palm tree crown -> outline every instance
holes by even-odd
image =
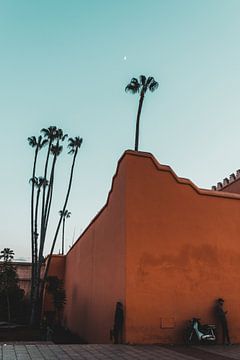
[[[70,149],[68,153],[71,154],[73,154],[75,152],[81,147],[83,139],[78,136],[74,138],[69,138],[68,141],[69,141],[68,148]]]
[[[139,130],[140,118],[144,96],[148,89],[152,92],[153,92],[157,89],[159,85],[157,81],[152,77],[151,76],[147,78],[143,75],[139,75],[139,82],[137,78],[132,78],[129,84],[125,87],[125,91],[127,92],[131,92],[132,94],[139,93],[140,93],[140,97],[139,102],[137,117],[136,125],[135,140],[135,151],[138,151],[139,139]]]
[[[37,139],[35,136],[28,137],[28,141],[30,146],[34,148],[35,147],[39,150],[44,146],[47,144],[47,140],[42,138],[41,134]]]
[[[32,178],[28,181],[32,183],[33,183],[35,187],[39,189],[39,187],[40,189],[43,185],[48,186],[48,180],[46,180],[42,177],[36,177]]]
[[[6,262],[10,262],[14,257],[14,251],[9,248],[5,248],[1,251],[0,255],[0,259],[3,259],[5,263]]]
[[[65,211],[60,210],[59,213],[59,215],[64,217],[65,218],[69,218],[71,216],[71,212],[66,209]]]
[[[137,78],[132,78],[129,84],[126,86],[125,90],[126,92],[130,92],[134,94],[138,92],[139,94],[139,92],[144,94],[149,90],[152,92],[156,90],[157,89],[159,85],[157,81],[152,77],[150,77],[146,78],[144,75],[140,75],[139,78],[139,82]]]
[[[49,128],[45,128],[41,129],[41,133],[42,133],[44,137],[52,141],[57,138],[58,134],[58,130],[56,126],[50,126]]]

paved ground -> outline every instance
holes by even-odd
[[[57,345],[49,343],[45,344],[41,343],[37,343],[33,344],[0,344],[0,360],[53,360],[57,359],[66,360],[74,359],[85,360],[103,360],[107,359],[114,360],[169,360],[223,360],[240,359],[240,345],[234,345],[230,347],[217,346],[195,347],[188,347],[180,346],[166,347],[155,345],[148,346],[106,345]]]

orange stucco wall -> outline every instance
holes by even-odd
[[[222,296],[226,301],[226,307],[229,312],[229,320],[230,332],[233,342],[240,342],[240,314],[239,310],[240,276],[240,196],[201,190],[186,180],[177,178],[169,167],[160,166],[149,154],[127,154],[125,161],[127,179],[126,202],[126,226],[127,230],[126,261],[127,272],[126,279],[126,340],[135,343],[172,343],[181,342],[183,330],[187,320],[194,316],[199,317],[205,322],[212,322],[212,307],[215,299]]]
[[[125,314],[125,341],[132,343],[177,343],[182,342],[183,329],[187,321],[193,317],[200,317],[203,322],[213,322],[212,308],[216,298],[223,297],[228,311],[230,334],[233,342],[240,342],[240,223],[240,195],[208,190],[201,190],[188,180],[177,177],[170,167],[160,165],[150,154],[127,151],[119,162],[118,168],[107,203],[85,231],[66,256],[65,275],[65,283],[67,298],[64,314],[65,325],[72,331],[77,333],[89,342],[102,343],[109,342],[109,330],[112,326],[115,303],[119,300],[123,302]]]
[[[86,230],[66,256],[66,262],[65,285],[67,298],[67,302],[64,313],[64,323],[72,332],[76,333],[89,342],[96,343],[104,343],[109,342],[109,333],[113,323],[115,305],[117,301],[121,301],[125,304],[125,247],[124,243],[125,235],[125,170],[123,165],[114,181],[113,189],[109,196],[107,204]]]

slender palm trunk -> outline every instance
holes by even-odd
[[[35,260],[36,248],[35,250],[34,231],[34,182],[36,170],[36,166],[38,153],[38,145],[35,151],[34,162],[33,166],[32,181],[31,201],[31,238],[32,258],[32,264],[31,275],[32,273],[31,282],[31,300],[33,295],[34,281],[34,277],[36,265]]]
[[[45,236],[46,234],[47,228],[49,219],[51,206],[52,200],[53,190],[53,186],[51,186],[51,188],[49,202],[46,214],[46,218],[45,223],[46,221],[45,230]]]
[[[50,212],[52,200],[53,188],[54,178],[56,161],[57,159],[57,155],[54,155],[51,172],[50,178],[47,195],[45,207],[44,216],[44,222],[45,220],[44,229],[44,237],[43,248],[44,246],[44,245],[47,229]]]
[[[11,320],[10,304],[9,296],[8,291],[9,290],[6,290],[6,294],[7,306],[8,320],[9,323]]]
[[[64,244],[65,230],[65,215],[63,218],[62,234],[62,255],[64,255]]]
[[[44,177],[43,190],[42,199],[42,203],[41,222],[40,238],[39,251],[39,258],[41,261],[41,258],[43,254],[44,239],[45,231],[45,208],[46,198],[45,200],[46,194],[46,187],[47,175],[48,165],[52,141],[50,141],[49,144],[48,151],[45,164]],[[38,270],[39,272],[39,269]]]
[[[144,93],[141,93],[139,101],[139,103],[137,117],[136,125],[135,140],[135,151],[138,151],[139,143],[139,131],[140,119],[142,107],[143,102],[144,98]]]
[[[41,191],[40,185],[37,192],[36,203],[35,209],[34,230],[34,239],[35,245],[34,243],[35,250],[34,263],[37,264],[38,258],[37,260],[38,248],[38,241],[37,243],[38,237],[38,211],[39,205],[40,189]],[[34,281],[36,281],[37,273],[37,269],[35,265],[34,274]]]
[[[43,240],[44,232],[44,219],[45,199],[46,187],[46,183],[48,164],[50,152],[52,141],[50,141],[49,144],[46,160],[45,164],[44,177],[43,187],[42,206],[41,222],[40,229],[40,238],[39,247],[38,258],[35,271],[36,273],[36,277],[33,292],[32,301],[32,305],[30,323],[33,327],[38,321],[39,315],[39,290],[40,284],[41,268],[43,261],[42,259],[43,255],[43,246],[44,238]]]
[[[69,181],[68,189],[67,192],[64,204],[60,218],[57,226],[53,241],[46,268],[44,275],[42,290],[43,293],[44,284],[48,275],[48,271],[50,266],[52,256],[57,238],[61,224],[63,219],[63,215],[66,209],[69,197],[72,184],[73,175],[76,158],[78,152],[78,148],[76,148],[76,150],[74,154],[73,159],[70,176]]]

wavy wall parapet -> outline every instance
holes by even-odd
[[[222,183],[218,183],[217,187],[212,187],[212,190],[208,189],[202,189],[193,183],[190,179],[179,177],[169,165],[164,165],[160,164],[158,160],[150,153],[130,150],[126,150],[121,157],[118,162],[115,174],[112,179],[112,182],[110,190],[108,194],[106,203],[94,217],[84,231],[80,236],[77,241],[79,241],[85,233],[98,218],[102,213],[107,206],[108,206],[111,195],[112,194],[116,178],[119,176],[119,170],[121,165],[128,156],[132,156],[141,158],[147,158],[152,161],[157,171],[161,171],[168,172],[172,175],[176,182],[185,186],[189,186],[191,188],[200,195],[221,197],[235,199],[240,199],[240,195],[236,193],[232,193],[221,191],[218,190],[224,190]],[[240,168],[235,174],[231,174],[228,181],[226,178],[224,184],[234,182],[236,178],[236,180],[240,179]],[[68,252],[72,251],[73,247],[75,246],[76,242],[73,246]]]
[[[164,165],[160,164],[156,158],[150,153],[144,152],[137,152],[129,150],[123,154],[123,155],[120,161],[127,155],[129,155],[143,157],[151,159],[155,166],[157,170],[162,171],[166,171],[170,173],[179,184],[187,185],[189,186],[199,194],[202,195],[213,196],[230,198],[235,199],[240,199],[240,197],[238,194],[234,194],[226,192],[219,193],[217,188],[215,189],[215,188],[211,190],[207,189],[202,189],[200,188],[189,179],[181,177],[179,177],[169,165]],[[237,170],[236,177],[234,173],[230,175],[231,182],[233,182],[235,178],[239,179],[240,177],[240,170]]]

